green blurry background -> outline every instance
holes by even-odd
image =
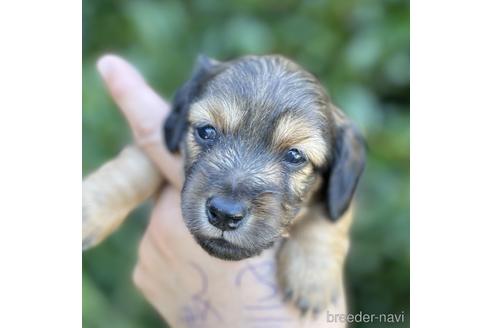
[[[105,92],[102,83],[95,70],[95,60],[102,54],[109,51],[123,55],[140,69],[153,87],[169,100],[178,86],[187,78],[197,54],[203,53],[221,60],[225,60],[246,54],[280,53],[292,58],[317,75],[323,84],[328,87],[334,100],[363,130],[368,142],[369,154],[367,168],[358,192],[358,210],[353,231],[352,247],[347,265],[347,281],[351,313],[362,311],[366,313],[406,313],[404,327],[408,326],[409,312],[409,1],[389,0],[385,1],[355,0],[326,1],[318,0],[299,1],[295,0],[273,1],[261,0],[227,1],[211,0],[165,1],[83,0],[83,165],[84,175],[118,153],[132,138],[123,120]],[[150,206],[146,205],[135,211],[121,229],[99,247],[83,254],[83,327],[161,327],[165,325],[131,284],[131,272],[136,259],[137,244],[145,228]],[[364,324],[370,327],[384,326],[380,324]]]

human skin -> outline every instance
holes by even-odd
[[[343,327],[343,323],[327,323],[326,311],[319,314],[317,318],[310,316],[301,317],[300,312],[288,302],[284,302],[281,291],[276,284],[275,267],[275,248],[265,251],[259,256],[235,262],[230,262],[211,257],[193,240],[182,219],[180,207],[180,191],[184,180],[182,160],[180,156],[169,153],[162,142],[162,125],[170,110],[169,104],[153,91],[134,67],[121,58],[113,55],[106,55],[99,59],[97,66],[109,92],[130,126],[136,143],[152,160],[160,170],[166,183],[156,200],[149,224],[139,246],[138,257],[133,276],[134,283],[148,301],[172,327]],[[345,314],[345,299],[339,299],[334,308],[326,309],[333,314]]]

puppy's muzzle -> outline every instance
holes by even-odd
[[[248,209],[245,203],[228,197],[216,196],[211,196],[206,203],[206,212],[209,223],[223,231],[228,231],[237,229],[244,221],[248,213]]]

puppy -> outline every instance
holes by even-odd
[[[316,313],[336,302],[343,290],[343,267],[349,244],[349,228],[352,220],[351,202],[365,163],[365,149],[362,137],[342,112],[332,104],[328,95],[317,79],[294,62],[281,56],[249,56],[226,62],[220,62],[201,56],[191,78],[176,92],[172,112],[164,126],[164,139],[168,148],[174,152],[179,151],[184,155],[186,180],[182,192],[182,213],[187,226],[198,243],[210,255],[226,260],[239,260],[258,255],[278,241],[282,241],[277,254],[277,273],[279,283],[287,299],[293,300],[303,313],[310,311]],[[287,232],[291,238],[281,239]]]

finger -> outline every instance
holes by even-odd
[[[181,206],[180,193],[174,188],[168,187],[164,187],[156,203],[152,212],[150,222],[146,234],[146,238],[152,238],[162,254],[168,258],[176,261],[186,258],[192,258],[196,255],[206,255],[193,238],[185,224],[181,212]]]
[[[169,105],[155,92],[149,87],[143,78],[135,68],[123,59],[114,55],[105,55],[98,60],[97,67],[111,95],[126,119],[132,131],[137,144],[141,147],[160,169],[164,176],[177,188],[181,188],[183,179],[181,158],[172,154],[164,147],[164,143],[162,139],[161,127],[165,118],[169,113]]]
[[[169,105],[161,98],[148,86],[143,78],[136,69],[123,59],[114,55],[105,55],[99,59],[97,66],[112,96],[129,123],[138,140],[146,142],[148,141],[153,142],[160,139],[160,127],[165,117],[169,112]]]

